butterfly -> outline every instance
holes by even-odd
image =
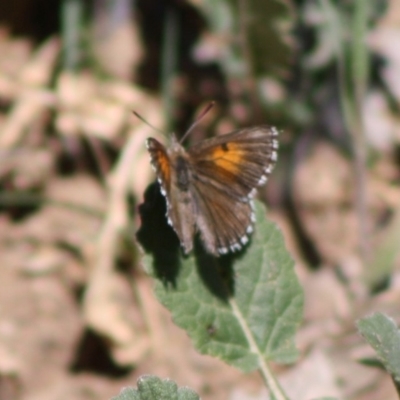
[[[206,251],[215,256],[221,255],[239,250],[246,245],[253,230],[255,219],[252,200],[256,192],[256,187],[265,184],[277,161],[278,133],[277,128],[266,126],[257,126],[238,130],[200,142],[186,150],[173,134],[171,146],[167,148],[154,138],[148,138],[146,143],[162,194],[166,197],[168,222],[174,229],[186,254],[193,250],[193,241],[195,234],[199,232]]]

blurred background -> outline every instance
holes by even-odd
[[[354,320],[377,309],[399,319],[400,157],[400,55],[400,3],[395,0],[376,2],[336,0],[92,0],[16,0],[0,4],[0,400],[106,399],[118,394],[122,386],[134,385],[139,376],[148,372],[195,389],[205,399],[248,399],[265,398],[262,380],[256,373],[246,375],[210,357],[197,354],[185,333],[171,323],[170,316],[154,298],[151,279],[142,271],[135,233],[140,225],[138,209],[146,188],[154,179],[144,141],[149,135],[168,143],[169,133],[162,135],[131,114],[133,110],[157,128],[181,136],[211,100],[217,103],[187,139],[188,145],[245,126],[270,123],[280,130],[279,162],[268,184],[260,190],[259,196],[268,206],[268,215],[281,227],[306,293],[305,320],[297,338],[302,360],[291,370],[282,370],[283,379],[309,397],[327,395],[359,400],[397,398],[389,377],[378,369],[362,366],[356,362],[373,354],[356,333]]]

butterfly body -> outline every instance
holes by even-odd
[[[166,197],[168,222],[175,230],[186,253],[193,249],[193,237],[198,230],[206,250],[216,256],[241,249],[248,241],[253,228],[254,220],[252,201],[256,187],[265,183],[276,161],[278,144],[277,140],[278,132],[275,128],[261,126],[236,131],[204,141],[185,150],[173,135],[172,144],[168,149],[154,138],[147,139],[147,147],[161,187],[162,194]]]

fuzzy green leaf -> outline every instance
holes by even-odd
[[[112,400],[155,400],[153,399],[162,400],[199,400],[199,396],[192,390],[184,387],[182,388],[178,388],[175,382],[169,379],[162,380],[156,376],[146,375],[140,378],[137,383],[138,385],[138,389],[128,388],[124,388],[118,396],[112,398]]]
[[[383,364],[387,370],[392,376],[395,382],[398,384],[400,383],[400,332],[394,321],[392,319],[381,313],[376,313],[371,316],[366,317],[358,321],[357,325],[359,330],[362,335],[375,350],[379,359]]]
[[[266,219],[264,206],[257,204],[256,211],[257,225],[250,244],[242,253],[215,258],[205,253],[200,243],[195,243],[195,250],[189,257],[182,257],[177,239],[171,230],[168,235],[165,226],[145,230],[150,236],[146,242],[142,231],[137,235],[149,253],[144,258],[144,263],[148,271],[157,278],[155,290],[158,298],[171,312],[176,324],[186,330],[199,352],[220,358],[244,371],[257,369],[262,361],[271,360],[283,363],[293,362],[297,355],[294,342],[294,336],[302,316],[303,295],[293,268],[293,262],[285,247],[281,232],[275,225]],[[153,207],[151,221],[160,223],[166,216],[157,217]]]
[[[130,388],[124,388],[118,396],[112,398],[111,400],[140,400],[140,396],[137,390],[129,387]]]

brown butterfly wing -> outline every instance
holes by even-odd
[[[168,224],[172,226],[179,238],[180,242],[186,253],[191,252],[193,245],[193,238],[195,231],[195,204],[192,199],[193,195],[191,191],[181,189],[177,180],[177,158],[182,159],[181,155],[185,153],[182,147],[178,145],[168,152],[164,146],[154,138],[148,138],[146,144],[151,157],[151,162],[156,172],[157,178],[161,188],[161,192],[166,198]]]
[[[207,140],[190,148],[188,152],[191,160],[194,177],[198,180],[228,194],[232,198],[243,200],[253,193],[254,188],[266,182],[277,160],[278,139],[278,129],[265,126],[257,127],[247,128]]]
[[[244,246],[248,241],[253,228],[254,217],[251,200],[244,201],[233,199],[224,191],[219,190],[202,182],[201,180],[194,180],[192,190],[194,194],[193,196],[196,206],[196,224],[200,232],[202,240],[208,252],[215,255],[225,254],[229,252],[238,250]]]

